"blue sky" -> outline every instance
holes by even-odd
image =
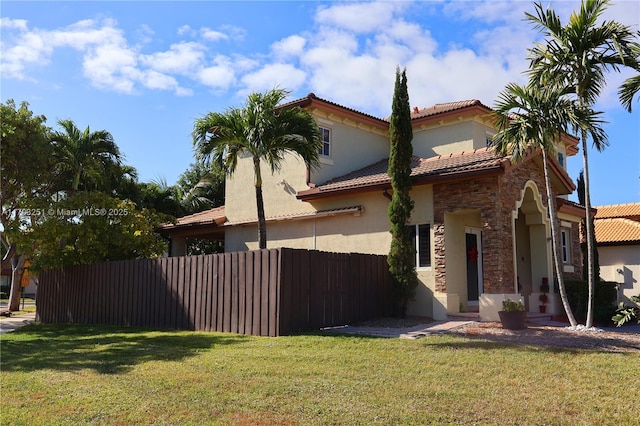
[[[396,2],[254,1],[182,1],[95,1],[3,1],[0,5],[1,53],[1,98],[28,102],[33,113],[46,115],[48,126],[56,127],[57,119],[72,119],[79,127],[110,131],[131,165],[138,169],[140,181],[163,179],[172,185],[194,159],[190,134],[195,120],[207,113],[242,105],[247,93],[281,87],[291,90],[291,100],[313,92],[318,96],[379,117],[389,115],[396,66],[406,67],[411,105],[424,107],[443,102],[478,99],[490,107],[508,81],[525,82],[526,51],[539,36],[531,24],[523,21],[525,11],[534,12],[531,1],[410,1]],[[592,205],[640,202],[640,102],[635,101],[632,115],[623,110],[617,102],[616,87],[629,73],[613,75],[596,109],[605,111],[610,145],[604,152],[589,151]],[[609,8],[605,17],[640,29],[640,1],[618,0]],[[565,21],[578,2],[562,1],[549,3]],[[568,159],[569,175],[575,180],[583,166],[580,154]]]

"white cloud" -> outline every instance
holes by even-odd
[[[164,52],[157,52],[152,54],[140,56],[140,63],[160,72],[179,74],[188,74],[201,67],[204,60],[204,53],[207,49],[200,44],[195,42],[181,42],[170,46],[169,50]]]
[[[443,4],[443,13],[452,19],[465,21],[478,20],[490,24],[507,21],[516,22],[521,21],[524,17],[524,11],[533,12],[533,2],[511,1],[451,1]]]
[[[190,26],[185,24],[185,25],[182,26],[178,28],[177,33],[179,35],[189,35],[194,33],[194,31]]]
[[[153,89],[158,89],[165,90],[176,89],[178,85],[177,81],[172,77],[161,73],[154,70],[150,70],[143,73],[141,77],[141,80],[146,87]]]
[[[306,43],[306,39],[299,35],[292,35],[276,42],[271,45],[271,49],[276,56],[280,58],[287,58],[293,56],[299,56],[304,50]]]
[[[197,72],[197,78],[200,83],[212,88],[220,90],[221,89],[225,90],[234,84],[236,79],[233,62],[227,57],[220,55],[213,59],[214,65],[206,67]]]
[[[84,74],[92,83],[95,87],[112,90],[125,93],[133,93],[135,88],[135,82],[141,80],[143,74],[138,70],[137,65],[136,52],[126,46],[119,43],[110,43],[97,46],[89,50],[85,55],[83,61],[83,68]]]
[[[395,13],[405,8],[404,2],[398,2],[384,1],[382,2],[344,3],[327,7],[323,5],[319,8],[315,18],[318,24],[334,27],[357,33],[367,33],[378,30],[383,28],[393,21]]]
[[[202,37],[207,40],[212,41],[216,41],[228,39],[227,35],[221,32],[209,29],[210,28],[202,28],[200,31]]]
[[[0,20],[0,28],[5,29],[17,29],[23,31],[28,31],[28,21],[23,19],[14,19],[3,17]]]
[[[275,64],[269,64],[256,71],[242,77],[242,82],[246,87],[246,91],[251,92],[260,92],[272,89],[277,86],[288,90],[295,91],[304,83],[306,76],[305,72],[290,64],[277,63]]]

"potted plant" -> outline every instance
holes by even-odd
[[[546,304],[548,301],[548,296],[546,293],[542,293],[539,297],[540,305],[539,304],[540,313],[546,313]]]
[[[513,301],[510,299],[505,299],[502,303],[502,311],[498,312],[503,328],[513,330],[518,330],[527,328],[526,323],[526,314],[524,305],[521,300]]]
[[[540,304],[539,308],[541,313],[546,313],[546,305],[549,299],[547,294],[550,290],[547,277],[543,277],[542,279],[542,283],[540,286],[540,290],[542,294],[540,294],[539,298]]]
[[[542,283],[540,286],[540,291],[543,293],[547,293],[551,290],[550,289],[548,282],[548,279],[545,277],[542,278]]]

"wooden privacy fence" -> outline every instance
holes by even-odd
[[[385,256],[345,253],[332,253],[296,249],[281,248],[234,253],[110,262],[43,271],[38,280],[37,319],[44,323],[90,323],[227,332],[266,336],[275,336],[345,324],[391,314],[391,283]]]

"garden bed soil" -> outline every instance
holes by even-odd
[[[473,322],[448,330],[447,333],[475,339],[480,339],[552,348],[583,349],[610,352],[635,352],[640,353],[640,334],[638,325],[624,326],[614,331],[610,329],[604,330],[596,327],[590,330],[579,328],[575,330],[567,326],[551,326],[529,322],[526,329],[520,330],[508,330],[503,328],[499,322]],[[425,317],[407,317],[405,318],[383,318],[359,323],[358,326],[363,327],[408,328],[433,322],[433,320]]]

